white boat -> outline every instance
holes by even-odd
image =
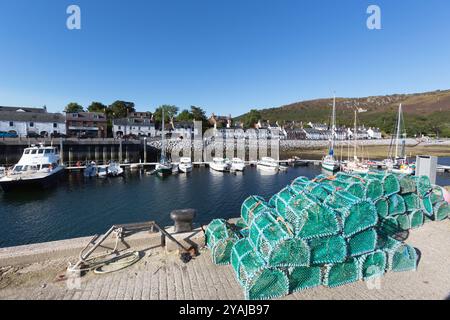
[[[165,138],[166,140],[165,133],[166,135],[165,128],[165,123],[164,108],[162,108],[162,120],[161,141],[161,155],[160,162],[156,165],[155,170],[155,171],[158,176],[163,178],[168,176],[172,174],[173,172],[173,166],[171,162],[166,158],[166,143]]]
[[[209,166],[212,170],[220,172],[225,172],[230,171],[231,166],[230,162],[225,159],[221,158],[214,158],[212,162],[209,163]]]
[[[233,158],[231,161],[231,166],[230,170],[236,172],[241,172],[245,170],[246,166],[245,162],[242,159],[238,158]]]
[[[257,169],[267,172],[278,172],[280,169],[279,163],[275,159],[268,157],[263,157],[262,159],[257,162]]]
[[[192,171],[193,167],[192,163],[191,158],[186,157],[182,157],[181,159],[180,157],[180,162],[178,166],[180,172],[181,171],[183,173],[188,173]]]
[[[119,164],[115,162],[111,162],[109,165],[105,166],[99,166],[97,169],[97,176],[101,178],[110,177],[116,177],[121,175],[125,172],[124,171],[120,166]]]
[[[88,178],[95,177],[97,174],[97,166],[95,162],[93,161],[88,164],[87,165],[83,173],[85,177],[90,177]]]
[[[50,187],[60,175],[64,173],[64,167],[60,163],[60,157],[56,148],[51,146],[46,148],[42,143],[38,146],[33,146],[24,149],[24,153],[18,163],[4,177],[0,179],[0,187],[6,192],[28,188],[33,188],[39,191],[40,189]]]
[[[388,172],[411,175],[415,173],[415,167],[409,163],[406,154],[406,129],[401,135],[403,119],[402,109],[402,105],[400,103],[398,112],[397,125],[395,131],[395,143],[392,139],[389,154],[389,158],[384,161]]]
[[[336,131],[336,99],[334,96],[333,101],[332,118],[331,128],[332,132],[330,140],[330,144],[328,153],[323,159],[321,165],[323,169],[329,171],[333,172],[338,171],[340,167],[340,163],[339,162],[334,156],[334,150]]]
[[[347,173],[368,173],[370,169],[370,167],[367,161],[361,160],[359,159],[357,154],[358,152],[358,142],[357,131],[358,133],[357,124],[357,110],[354,110],[354,131],[353,136],[354,144],[353,148],[354,152],[353,157],[352,159],[349,159],[341,164],[341,170]]]

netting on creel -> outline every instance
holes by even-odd
[[[422,197],[428,194],[432,189],[432,186],[429,177],[425,176],[413,176],[415,177],[411,177],[415,180],[417,192]]]
[[[325,286],[331,287],[335,287],[355,282],[359,280],[359,274],[358,261],[355,259],[350,259],[344,262],[335,264],[327,265],[324,272],[324,278],[323,282]]]
[[[290,292],[296,292],[311,288],[316,287],[322,284],[322,274],[321,267],[315,266],[309,267],[295,267],[289,268],[288,273],[289,284],[290,288],[289,287]]]
[[[232,250],[231,261],[232,266],[235,271],[238,280],[241,284],[243,286],[246,299],[253,300],[260,300],[276,298],[288,294],[289,290],[289,281],[286,274],[281,270],[266,267],[264,261],[254,250],[248,239],[244,239],[237,241]]]
[[[250,226],[252,222],[254,217],[263,211],[270,210],[270,209],[269,205],[265,202],[264,198],[257,196],[249,196],[243,203],[241,207],[241,217],[247,226]]]
[[[439,202],[444,201],[443,191],[442,187],[434,185],[430,194],[430,197],[432,204],[435,204]]]
[[[440,221],[446,219],[450,217],[450,204],[446,202],[442,201],[443,202],[439,202],[434,206],[435,218],[436,221]]]
[[[375,173],[369,172],[371,173],[360,175],[366,178],[377,179],[382,182],[384,192],[384,196],[388,197],[394,194],[399,193],[401,188],[399,180],[397,175],[388,173]]]
[[[269,267],[309,266],[310,261],[310,250],[305,240],[295,237],[290,225],[277,219],[270,213],[263,212],[254,219],[250,228],[249,239],[252,245],[266,262]]]
[[[375,205],[379,218],[384,218],[388,216],[389,214],[389,206],[387,198],[382,197],[376,201],[375,200]]]
[[[367,229],[375,226],[378,222],[378,216],[375,205],[371,201],[367,200],[362,200],[350,206],[347,213],[344,214],[343,219],[343,235],[346,237],[350,237],[355,234]]]
[[[205,236],[206,242],[207,247],[211,249],[211,253],[212,259],[214,264],[221,265],[229,264],[230,262],[231,251],[234,244],[239,239],[237,235],[232,231],[229,225],[225,220],[221,219],[214,219],[208,226],[205,232]]]
[[[388,250],[388,263],[389,269],[395,272],[414,271],[417,267],[417,255],[416,250],[412,247],[406,244],[400,244],[400,245],[391,250]]]
[[[414,211],[409,214],[411,229],[416,229],[424,225],[424,215],[422,210],[417,210],[415,211]]]
[[[399,229],[403,231],[411,230],[410,213],[404,213],[406,214],[399,215],[394,218],[396,218]]]
[[[366,230],[354,235],[351,238],[347,239],[348,243],[348,254],[352,257],[360,256],[361,255],[372,252],[376,249],[377,245],[377,241],[378,235],[374,227],[370,229]]]
[[[432,217],[434,213],[433,208],[433,204],[431,198],[432,197],[428,194],[425,195],[421,196],[420,195],[420,200],[421,208],[424,214],[430,217]]]
[[[412,211],[416,210],[421,209],[421,204],[419,196],[415,193],[407,193],[402,195],[404,202],[406,206],[406,210],[408,211]]]
[[[286,209],[287,205],[291,198],[295,197],[296,193],[296,191],[289,186],[280,191],[280,192],[275,194],[269,201],[269,205],[274,208],[276,209],[277,213],[283,217],[286,217]]]
[[[366,198],[375,201],[379,200],[384,194],[384,189],[382,184],[380,180],[374,179],[367,179],[366,182],[365,186],[366,190],[365,194]]]
[[[392,236],[396,234],[401,230],[399,226],[399,223],[396,217],[392,216],[389,216],[381,220],[378,230],[380,234],[385,235]]]
[[[347,254],[347,245],[345,239],[341,236],[332,236],[330,237],[325,237],[312,239],[308,242],[310,247],[311,253],[311,265],[328,264],[337,263],[345,261]]]
[[[410,175],[402,174],[404,175],[399,175],[398,179],[400,184],[400,191],[402,194],[411,193],[415,193],[417,189],[416,188],[416,183],[414,178]]]
[[[394,194],[390,196],[389,197],[388,199],[389,215],[395,215],[402,214],[406,212],[406,205],[404,200],[402,196],[398,194]]]
[[[382,276],[384,274],[387,267],[387,257],[385,252],[381,250],[378,250],[371,253],[362,256],[358,258],[359,272],[360,276],[363,280],[367,280]]]

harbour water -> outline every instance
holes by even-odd
[[[230,218],[239,216],[241,203],[250,195],[260,195],[267,198],[280,190],[297,177],[303,175],[311,178],[321,173],[319,166],[292,168],[276,175],[264,175],[253,167],[249,167],[244,174],[216,173],[206,168],[195,168],[191,174],[183,174],[171,176],[163,180],[155,176],[148,176],[141,172],[127,171],[123,177],[103,179],[87,179],[80,173],[71,173],[62,178],[57,187],[50,190],[36,190],[32,192],[7,194],[0,192],[0,247],[5,247],[88,236],[104,232],[114,224],[140,222],[154,220],[162,225],[171,225],[169,214],[173,209],[192,208],[199,210],[196,222],[205,224],[214,218]],[[438,173],[437,184],[442,185],[450,185],[450,173]],[[450,158],[442,158],[439,163],[449,165]]]

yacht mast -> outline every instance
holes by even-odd
[[[354,159],[357,160],[357,111],[355,108],[354,113]]]
[[[398,116],[398,120],[396,134],[396,139],[395,154],[395,158],[398,158],[398,153],[400,137],[401,123],[402,105],[401,103],[399,106]]]
[[[162,107],[162,135],[161,156],[161,160],[165,162],[166,160],[165,143],[165,126],[164,107]]]

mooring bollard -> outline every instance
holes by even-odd
[[[193,221],[196,216],[196,210],[194,209],[184,209],[182,210],[176,210],[171,212],[170,216],[171,218],[174,222],[175,229],[175,233],[179,233],[190,232],[193,230]]]

